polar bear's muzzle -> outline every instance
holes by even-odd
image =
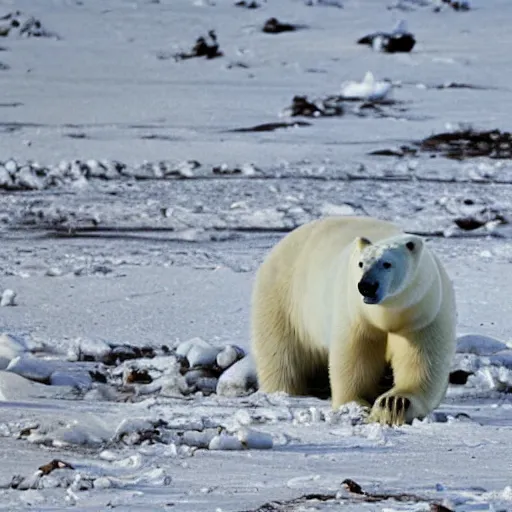
[[[378,293],[379,289],[379,281],[376,280],[368,276],[364,276],[358,283],[358,288],[359,292],[363,297],[364,302],[367,304],[376,304],[381,301]]]

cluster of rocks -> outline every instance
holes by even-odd
[[[422,140],[420,144],[420,150],[433,154],[438,154],[451,159],[460,160],[477,157],[488,157],[492,159],[512,159],[512,134],[498,130],[480,131],[469,128],[469,129],[451,131],[435,134]]]
[[[0,337],[0,386],[4,394],[10,392],[5,386],[16,386],[21,389],[25,379],[46,389],[50,386],[59,386],[88,399],[117,401],[122,400],[139,401],[150,395],[173,398],[216,395],[227,397],[242,397],[253,393],[259,388],[253,358],[237,345],[215,346],[197,337],[183,342],[172,348],[165,346],[159,348],[109,344],[100,340],[79,340],[70,350],[66,361],[36,357],[24,339],[3,333]],[[457,386],[463,385],[468,390],[476,387],[478,391],[512,392],[512,348],[504,342],[481,336],[469,335],[459,338],[457,354],[452,366],[451,383]],[[150,440],[151,436],[147,431],[142,438]]]
[[[38,424],[23,428],[17,434],[17,438],[33,444],[63,448],[71,448],[82,446],[99,449],[104,448],[99,457],[113,460],[118,458],[114,450],[133,446],[166,445],[170,456],[179,457],[190,457],[197,449],[230,451],[237,450],[268,450],[273,448],[274,441],[271,435],[247,426],[238,425],[224,426],[214,420],[174,422],[136,417],[123,419],[113,430],[98,431],[89,435],[86,430],[79,431],[73,422],[57,426],[53,425]],[[52,473],[56,469],[73,469],[71,465],[57,461],[39,468],[39,477]],[[37,477],[35,486],[30,488],[38,488],[41,479]]]
[[[5,37],[15,35],[19,37],[42,37],[59,38],[56,34],[45,29],[40,20],[32,16],[25,14],[20,11],[15,11],[0,17],[0,36]]]
[[[282,115],[292,117],[326,117],[341,116],[349,114],[359,117],[374,117],[381,118],[386,117],[398,119],[404,117],[407,109],[396,100],[366,97],[354,98],[356,97],[346,97],[342,94],[337,95],[330,95],[323,98],[318,98],[310,100],[307,96],[298,95],[293,97],[291,105],[287,107],[283,110]]]
[[[145,162],[135,166],[130,166],[117,160],[97,160],[93,159],[83,160],[62,161],[55,165],[43,165],[37,162],[29,161],[23,163],[11,158],[0,163],[0,188],[11,191],[34,190],[42,190],[55,187],[72,184],[76,186],[86,185],[88,181],[93,179],[105,181],[121,179],[147,180],[168,179],[192,179],[196,177],[213,177],[213,175],[229,175],[238,174],[248,176],[255,175],[258,170],[253,164],[247,163],[237,166],[229,166],[225,163],[203,169],[200,174],[196,174],[196,170],[202,166],[197,160],[189,160],[176,163],[171,161],[165,160],[154,162]]]
[[[40,466],[34,473],[27,475],[18,474],[0,481],[0,489],[12,489],[22,491],[41,489],[52,489],[59,488],[67,490],[67,504],[76,504],[77,499],[75,493],[100,489],[117,488],[123,488],[129,486],[139,485],[168,486],[172,481],[172,477],[160,467],[141,472],[140,476],[116,476],[99,473],[93,469],[89,470],[85,467],[77,468],[65,461],[54,458],[50,463]]]
[[[259,3],[255,0],[240,0],[233,4],[237,7],[242,7],[248,9],[256,9],[261,7],[261,4]]]
[[[434,12],[440,12],[445,7],[449,7],[456,11],[464,12],[470,10],[470,4],[469,0],[435,0],[434,5]]]
[[[431,9],[435,12],[441,12],[446,9],[450,9],[459,12],[465,12],[470,10],[471,8],[469,0],[396,0],[388,6],[389,9],[395,9],[403,11],[410,11],[419,8],[427,8]]]
[[[410,145],[405,145],[395,148],[390,148],[373,151],[369,154],[375,155],[404,157],[410,155],[416,155],[421,152],[431,157],[441,156],[453,160],[461,161],[481,157],[487,157],[493,160],[510,160],[512,156],[512,134],[498,129],[481,131],[470,128],[463,128],[434,134],[414,142]],[[439,89],[458,88],[471,88],[478,89],[478,87],[465,84],[449,83],[430,87]]]
[[[68,183],[75,183],[92,178],[108,180],[118,178],[123,175],[126,165],[115,161],[80,160],[68,161],[63,161],[56,165],[47,166],[31,161],[20,163],[13,159],[10,159],[0,163],[0,189],[13,190],[41,190]]]
[[[17,384],[23,386],[23,378],[35,383],[53,386],[63,386],[73,390],[85,392],[92,387],[92,380],[85,370],[65,368],[61,361],[43,359],[35,356],[29,346],[23,338],[9,334],[0,334],[0,387]],[[13,373],[17,378],[7,378],[8,376],[12,377]],[[2,388],[2,392],[7,391]]]
[[[252,358],[240,347],[229,344],[223,347],[214,346],[199,338],[194,338],[181,343],[172,349],[164,345],[158,349],[151,347],[138,347],[127,345],[114,345],[99,341],[82,346],[79,342],[68,354],[68,359],[74,361],[95,362],[102,363],[89,373],[91,377],[96,383],[105,384],[118,391],[111,399],[117,399],[121,396],[133,398],[153,394],[168,396],[187,396],[197,393],[206,396],[214,393],[226,396],[242,396],[253,392],[258,388],[256,374]]]

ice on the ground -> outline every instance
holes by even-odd
[[[14,373],[3,370],[4,371],[0,371],[0,401],[33,400],[40,398],[57,397],[56,393],[52,389],[51,387],[32,381]]]
[[[491,355],[504,350],[512,348],[512,344],[508,344],[504,342],[488,336],[476,334],[467,334],[457,338],[457,353],[468,353],[483,356]]]

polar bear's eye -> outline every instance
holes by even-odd
[[[392,267],[392,264],[389,262],[384,262],[383,264],[383,268],[388,269]]]
[[[361,260],[358,264],[359,268],[363,268],[363,263]]]

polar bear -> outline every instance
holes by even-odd
[[[326,385],[334,409],[352,400],[371,407],[370,420],[385,424],[399,425],[427,415],[440,404],[447,389],[450,365],[456,346],[456,306],[452,284],[442,264],[420,237],[404,233],[395,224],[373,218],[346,216],[320,219],[301,226],[283,238],[270,252],[257,271],[252,296],[251,341],[260,389],[265,392],[283,391],[293,395],[324,395]]]

